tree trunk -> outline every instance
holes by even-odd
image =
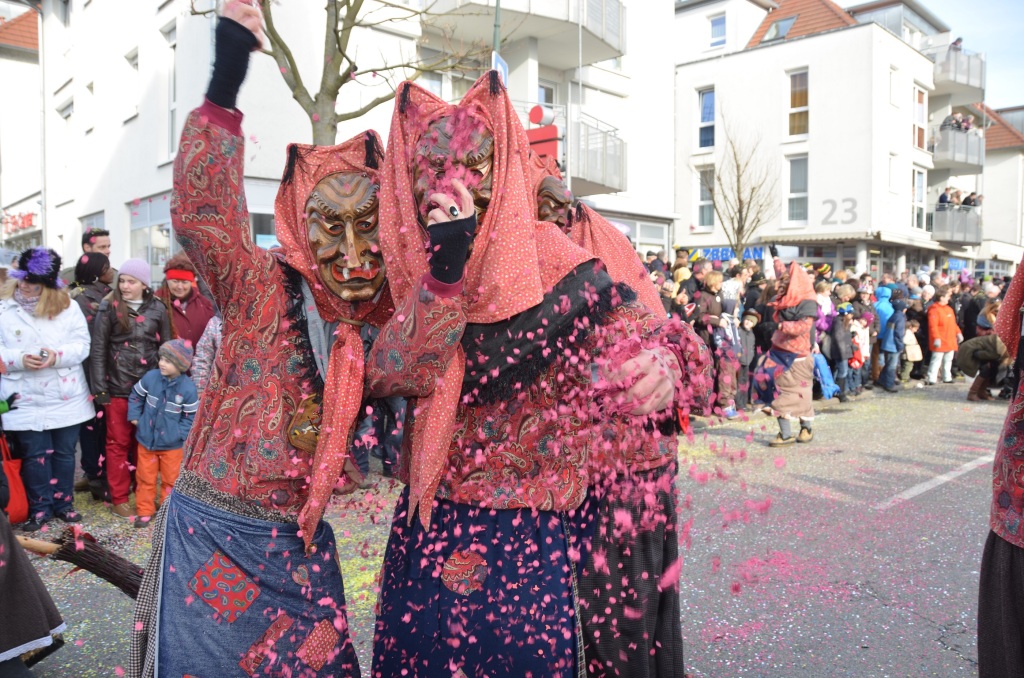
[[[320,146],[330,146],[336,144],[337,131],[337,127],[329,121],[319,120],[312,122],[313,140],[312,144]]]
[[[337,122],[335,112],[336,100],[328,100],[322,94],[318,94],[314,101],[313,107],[314,111],[310,116],[313,134],[313,144],[320,146],[331,146],[337,144]]]

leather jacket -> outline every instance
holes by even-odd
[[[106,393],[113,397],[127,398],[135,385],[148,371],[155,368],[158,362],[158,351],[161,344],[171,339],[170,324],[166,308],[162,302],[147,291],[143,302],[137,312],[129,309],[129,330],[123,330],[109,296],[102,301],[93,324],[92,345],[90,355],[90,385],[94,395]]]

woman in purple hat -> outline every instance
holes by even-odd
[[[61,259],[53,250],[37,247],[22,252],[18,264],[0,293],[0,368],[0,397],[11,409],[2,417],[4,428],[16,436],[22,449],[22,476],[29,502],[29,520],[21,526],[22,531],[34,532],[55,517],[69,523],[81,521],[81,516],[73,509],[73,489],[76,447],[80,425],[94,416],[82,363],[89,353],[90,337],[85,318],[78,305],[72,303],[59,278]]]

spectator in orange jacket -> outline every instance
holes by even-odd
[[[955,311],[948,305],[953,292],[949,286],[943,286],[936,291],[935,300],[928,310],[929,345],[932,352],[925,385],[933,385],[936,381],[940,364],[943,372],[943,383],[953,383],[951,370],[953,357],[958,345],[964,338],[956,322]]]

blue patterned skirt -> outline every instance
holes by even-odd
[[[570,513],[522,510],[491,510],[444,500],[435,501],[430,531],[425,531],[418,518],[408,525],[408,488],[399,500],[385,557],[382,587],[374,641],[373,676],[384,678],[402,675],[452,678],[503,677],[566,678],[579,675],[581,664],[576,588],[580,538],[588,531],[582,521],[595,518],[596,502],[584,504],[583,510]]]
[[[286,675],[298,677],[359,676],[358,661],[349,635],[343,586],[332,529],[322,520],[313,539],[317,552],[306,557],[296,524],[261,521],[227,512],[175,491],[168,498],[158,599],[156,675],[208,677]]]

